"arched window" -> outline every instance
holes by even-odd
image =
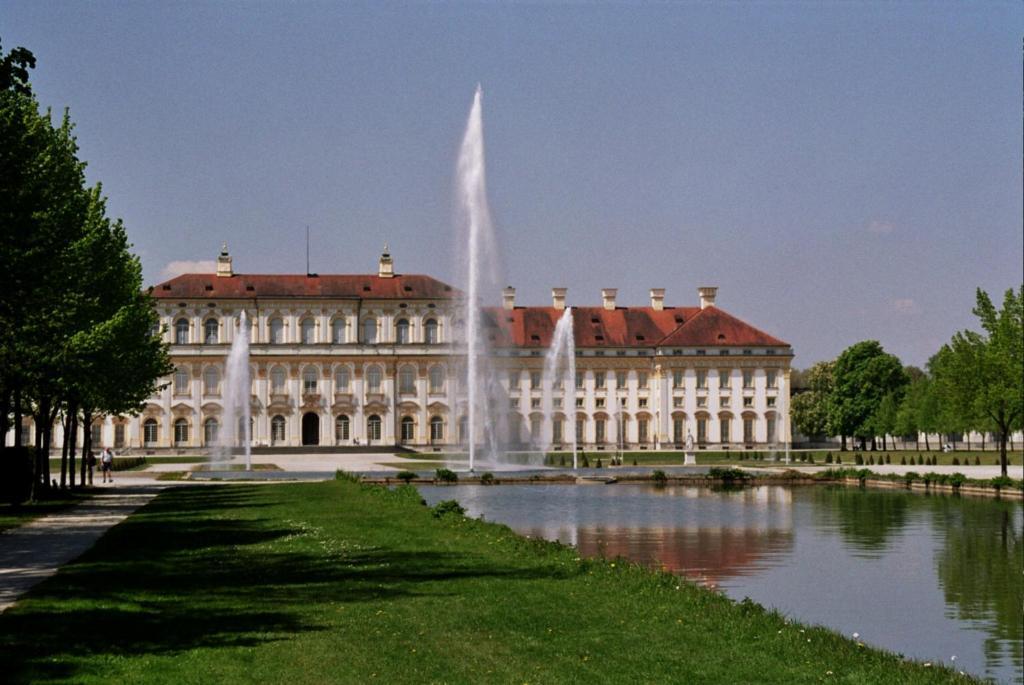
[[[285,441],[286,435],[286,423],[284,417],[280,415],[275,415],[271,421],[271,443],[275,445],[281,444]]]
[[[336,344],[343,344],[347,343],[346,324],[344,317],[337,317],[332,323],[332,341]]]
[[[532,415],[530,418],[530,435],[532,443],[536,443],[541,439],[542,421],[542,417],[538,415]]]
[[[576,420],[576,437],[577,443],[583,443],[585,440],[585,419],[578,417]]]
[[[673,442],[678,445],[684,444],[686,438],[685,431],[685,419],[677,416],[673,418]]]
[[[271,392],[280,394],[285,392],[286,374],[284,367],[276,366],[271,371]]]
[[[429,391],[432,393],[440,393],[444,391],[445,372],[444,367],[440,365],[434,365],[429,370]]]
[[[220,375],[218,367],[210,365],[205,368],[203,372],[204,390],[205,394],[212,395],[220,394]]]
[[[336,442],[348,441],[350,438],[350,421],[348,415],[340,415],[336,417],[335,424],[335,436]]]
[[[399,392],[406,394],[415,393],[415,367],[408,365],[401,367],[399,374]]]
[[[648,418],[639,418],[637,423],[638,425],[638,442],[643,444],[650,441],[649,429],[650,421]]]
[[[563,420],[559,418],[555,418],[552,422],[552,442],[559,444],[563,441]]]
[[[156,419],[152,418],[147,418],[143,424],[143,437],[144,445],[148,447],[154,446],[158,443],[159,425]]]
[[[302,344],[309,345],[316,343],[315,326],[315,320],[312,318],[306,318],[301,321],[300,326],[301,338]]]
[[[189,441],[189,425],[187,419],[183,418],[177,418],[174,423],[174,446],[183,446]]]
[[[217,419],[213,417],[209,417],[204,422],[204,445],[216,445],[219,437],[219,423]]]
[[[398,344],[408,344],[410,341],[410,328],[408,320],[403,318],[398,320],[395,325],[395,342]]]
[[[312,394],[317,392],[318,384],[318,372],[315,366],[307,366],[303,371],[303,392],[307,394]]]
[[[719,416],[720,436],[720,443],[729,443],[731,440],[731,418],[727,413]]]
[[[381,438],[381,418],[377,415],[370,415],[367,420],[367,439],[370,441],[379,441]]]
[[[425,321],[424,326],[424,340],[426,344],[436,344],[439,342],[438,331],[438,325],[436,320],[431,318]]]
[[[244,416],[239,416],[236,428],[235,440],[234,441],[236,446],[243,446],[248,438],[251,444],[254,426],[254,419],[250,417],[249,422],[248,432],[246,431],[245,420]]]
[[[348,392],[350,383],[350,372],[348,366],[339,366],[335,371],[335,392],[340,393]]]
[[[271,344],[282,344],[285,342],[284,327],[284,323],[283,319],[276,317],[269,321],[270,339]]]
[[[363,337],[363,343],[368,344],[377,344],[377,320],[371,317],[365,318],[362,323]]]
[[[376,366],[371,366],[367,369],[366,373],[368,392],[373,393],[377,393],[381,392],[382,374],[380,367]]]
[[[743,416],[743,437],[744,443],[749,444],[754,442],[754,418],[747,416]]]
[[[204,344],[217,344],[219,340],[219,321],[215,318],[209,318],[204,323]]]
[[[174,394],[179,395],[188,394],[189,388],[189,373],[187,369],[179,367],[175,370],[173,380],[174,390]]]
[[[400,425],[401,431],[400,433],[401,443],[407,443],[414,441],[415,431],[415,423],[413,418],[409,416],[404,416],[401,420]]]
[[[188,344],[189,340],[189,324],[188,320],[184,318],[180,318],[175,323],[175,343],[181,345]]]
[[[444,440],[444,422],[442,417],[438,416],[434,416],[430,418],[430,438],[432,442],[440,442]]]

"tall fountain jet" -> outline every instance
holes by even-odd
[[[577,469],[578,449],[575,425],[575,399],[576,367],[572,309],[567,307],[557,322],[551,344],[546,354],[543,375],[544,401],[545,451],[549,449],[554,441],[553,429],[554,423],[554,397],[556,389],[561,388],[563,415],[573,419],[566,421],[566,428],[570,429],[573,457],[573,468]],[[565,442],[564,428],[561,442]]]
[[[460,256],[461,275],[465,290],[462,308],[466,353],[467,403],[467,436],[470,471],[474,471],[478,448],[484,446],[488,460],[498,459],[499,443],[495,417],[491,415],[497,403],[489,400],[498,385],[489,362],[489,347],[483,320],[483,308],[487,302],[496,302],[499,279],[496,241],[487,201],[482,116],[482,91],[478,84],[459,153],[457,168],[457,190],[458,226],[463,234],[458,242],[465,253]]]
[[[217,453],[224,460],[230,459],[234,448],[241,442],[244,449],[246,471],[251,470],[251,408],[250,399],[251,389],[249,355],[250,340],[247,316],[244,309],[240,315],[231,348],[226,362],[223,416],[224,421],[219,436]]]

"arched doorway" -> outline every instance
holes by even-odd
[[[302,416],[302,445],[318,445],[320,434],[319,417],[316,413],[308,412]]]

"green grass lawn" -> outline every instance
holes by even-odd
[[[68,493],[64,492],[56,494],[53,498],[24,503],[16,506],[5,503],[0,503],[0,532],[16,527],[35,519],[64,510],[88,498],[92,494],[82,493]]]
[[[505,527],[452,515],[436,519],[411,488],[394,491],[339,481],[315,484],[203,486],[171,489],[108,533],[95,547],[0,616],[0,655],[4,682],[281,683],[469,683],[798,682],[901,683],[951,682],[949,670],[907,662],[824,630],[794,624],[751,603],[739,604],[666,574],[645,570],[628,563],[580,560],[573,548],[519,537]]]

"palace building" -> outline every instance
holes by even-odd
[[[402,445],[422,450],[455,448],[466,433],[457,371],[463,367],[464,347],[454,342],[460,291],[430,276],[395,273],[391,255],[382,254],[376,273],[364,275],[276,275],[235,273],[226,249],[219,255],[217,273],[185,274],[155,286],[153,293],[175,369],[164,388],[147,402],[138,418],[107,418],[93,428],[96,444],[143,449],[200,449],[214,446],[220,431],[225,362],[241,312],[245,310],[250,326],[252,445],[262,447]],[[614,289],[602,289],[600,306],[573,307],[577,376],[574,407],[563,407],[556,397],[551,432],[556,446],[566,444],[575,429],[581,449],[676,449],[691,435],[701,447],[770,448],[786,440],[791,346],[716,307],[716,287],[700,288],[698,306],[666,306],[664,289],[652,288],[648,306],[620,306]],[[502,306],[485,310],[494,366],[506,397],[512,442],[528,446],[542,431],[542,368],[555,326],[566,306],[567,288],[553,288],[551,306],[518,306],[513,288],[505,288]]]

